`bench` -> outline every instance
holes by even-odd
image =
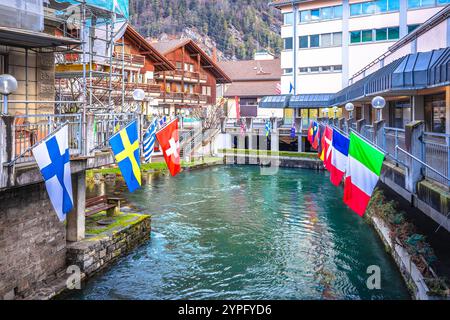
[[[100,212],[105,211],[107,212],[107,216],[110,217],[120,212],[120,203],[123,198],[118,198],[108,197],[104,195],[86,200],[86,208],[85,212],[86,218]]]

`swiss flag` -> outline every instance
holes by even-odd
[[[179,142],[178,125],[178,121],[177,119],[167,124],[163,129],[156,133],[157,139],[160,145],[160,148],[163,153],[166,162],[170,172],[172,176],[176,176],[181,170],[180,147]]]

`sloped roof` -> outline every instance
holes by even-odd
[[[162,54],[139,33],[131,26],[128,24],[126,29],[125,36],[128,36],[141,51],[141,53],[147,56],[152,62],[154,64],[157,71],[164,71],[175,70],[175,66]]]
[[[221,69],[219,65],[204,52],[192,39],[187,38],[185,39],[177,39],[164,41],[154,42],[150,44],[162,54],[166,55],[184,46],[185,46],[188,51],[195,54],[200,54],[201,60],[201,64],[203,68],[207,68],[215,76],[218,83],[231,83],[231,80],[227,74]]]
[[[274,80],[280,81],[282,74],[281,64],[280,59],[275,59],[271,60],[254,60],[232,61],[223,61],[219,62],[219,66],[231,77],[232,81],[261,81]]]
[[[233,97],[237,96],[242,97],[259,97],[273,95],[277,94],[276,90],[277,86],[280,82],[280,80],[273,81],[272,79],[268,81],[252,81],[240,82],[242,81],[234,82],[228,85],[223,97]]]

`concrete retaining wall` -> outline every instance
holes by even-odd
[[[144,216],[144,218],[139,220],[131,225],[127,226],[111,235],[93,239],[88,239],[70,244],[67,246],[67,266],[74,265],[79,267],[84,276],[90,277],[122,256],[128,253],[132,250],[146,241],[150,239],[151,223],[151,216]]]
[[[49,200],[44,183],[0,192],[0,299],[9,299],[24,298],[46,282],[56,278],[60,271],[64,272],[66,257],[66,238],[65,224],[59,221]]]

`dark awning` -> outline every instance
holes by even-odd
[[[259,104],[260,109],[261,108],[287,108],[288,106],[289,100],[291,96],[289,95],[277,95],[273,96],[269,96],[263,97]]]
[[[47,48],[64,46],[71,45],[80,45],[81,42],[70,38],[62,37],[58,37],[44,33],[26,30],[23,29],[0,27],[0,45],[4,45],[16,47],[32,49],[35,48]]]
[[[300,94],[298,95],[292,96],[289,102],[289,107],[292,108],[312,108],[325,107],[329,106],[330,99],[333,97],[333,94]]]

